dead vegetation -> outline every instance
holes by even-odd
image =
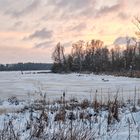
[[[22,109],[15,115],[10,116],[4,121],[4,125],[1,127],[0,134],[0,140],[19,140],[24,138],[32,140],[85,140],[89,140],[99,138],[105,138],[107,134],[109,137],[112,133],[114,128],[113,128],[115,124],[121,122],[121,114],[126,110],[130,111],[131,116],[134,123],[136,126],[136,122],[132,112],[138,111],[139,107],[139,99],[136,98],[136,92],[134,96],[134,100],[130,100],[125,102],[118,98],[118,93],[111,101],[108,97],[108,101],[104,102],[97,98],[97,91],[91,100],[85,99],[80,101],[75,98],[71,98],[66,100],[64,92],[60,99],[51,102],[46,99],[46,94],[42,95],[41,99],[33,101]],[[24,116],[25,114],[27,115],[24,123],[21,126],[19,121],[18,123],[18,127],[15,125],[17,120],[16,121],[18,115]],[[107,122],[105,124],[107,129],[103,132],[102,126],[103,127],[103,122]],[[127,123],[131,121],[130,117]],[[13,98],[15,102],[15,98]]]

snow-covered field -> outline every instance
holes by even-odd
[[[82,74],[72,73],[74,74],[60,74],[44,73],[38,74],[32,71],[33,72],[25,72],[22,75],[21,72],[0,72],[0,140],[7,140],[9,139],[14,140],[16,139],[23,140],[27,139],[36,140],[40,139],[41,140],[63,139],[70,140],[72,135],[76,137],[80,140],[84,139],[87,140],[95,139],[99,140],[103,139],[105,140],[110,139],[115,140],[130,139],[134,140],[139,139],[140,135],[140,117],[139,119],[140,111],[140,79],[136,78],[121,77],[117,77],[104,75]],[[113,99],[111,103],[109,98],[115,99],[114,97],[118,92],[118,96],[117,103]],[[65,91],[67,97],[60,98]],[[88,105],[82,100],[88,99]],[[118,114],[118,119],[115,118],[116,111]],[[76,101],[71,100],[74,96],[79,100],[73,99]],[[70,118],[72,112],[74,118],[72,119]],[[110,117],[111,123],[108,123],[110,113]],[[105,98],[108,102],[102,102]],[[46,97],[43,98],[44,93],[46,93]],[[55,98],[59,98],[59,101],[55,99]],[[130,98],[131,96],[131,100],[126,100]],[[98,97],[96,101],[95,94],[97,98]],[[52,100],[50,103],[50,98]],[[134,110],[133,108],[137,108]]]
[[[55,97],[60,97],[65,90],[66,94],[66,95],[71,96],[86,97],[86,98],[91,96],[95,94],[96,91],[100,96],[102,94],[105,98],[109,95],[116,94],[118,90],[121,95],[129,97],[134,95],[134,91],[136,87],[138,93],[140,90],[140,79],[136,78],[118,77],[102,75],[84,74],[80,74],[80,75],[75,73],[73,74],[54,74],[50,73],[40,74],[35,74],[32,72],[24,72],[24,74],[22,74],[18,71],[19,72],[0,72],[0,97],[2,98],[6,98],[11,96],[15,96],[19,98],[28,98],[28,94],[29,92],[32,96],[37,97],[40,92],[46,92],[48,97],[50,98]]]

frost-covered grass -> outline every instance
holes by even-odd
[[[140,102],[134,97],[135,100],[130,100],[126,101],[118,99],[118,94],[115,95],[113,100],[108,99],[108,101],[104,101],[100,100],[100,102],[95,96],[91,100],[85,99],[81,100],[74,98],[66,99],[67,95],[63,94],[62,97],[53,101],[48,100],[46,93],[36,100],[21,101],[16,98],[11,98],[7,101],[1,101],[1,108],[6,106],[10,108],[17,108],[13,112],[7,113],[9,112],[1,113],[0,118],[0,139],[3,140],[16,140],[14,139],[21,140],[29,139],[32,140],[64,140],[62,139],[69,140],[93,140],[95,139],[100,140],[102,139],[107,140],[107,139],[111,140],[133,139],[131,140],[139,139],[140,135],[139,133],[140,129]]]

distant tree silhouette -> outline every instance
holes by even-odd
[[[33,70],[51,70],[52,64],[42,63],[19,63],[15,64],[5,64],[7,65],[0,64],[0,71],[18,71]]]
[[[84,41],[81,40],[77,42],[72,45],[71,57],[72,55],[74,62],[73,60],[73,65],[75,65],[75,69],[80,71],[78,72],[81,72],[82,68],[82,65],[84,56],[83,45]]]
[[[86,71],[99,73],[100,72],[120,72],[124,71],[130,72],[131,76],[133,76],[133,71],[136,70],[140,70],[140,43],[135,39],[137,38],[127,38],[127,42],[126,47],[122,49],[119,45],[114,45],[113,49],[109,49],[106,45],[105,47],[103,41],[99,40],[94,40],[94,39],[89,42],[86,42],[82,40],[72,44],[71,51],[70,55],[69,53],[68,55],[64,54],[64,48],[59,42],[56,46],[54,51],[52,55],[54,62],[52,69],[53,72],[77,72]],[[132,45],[131,40],[133,40],[133,44]]]
[[[136,34],[140,40],[140,18],[139,17],[135,17],[135,18],[133,22],[136,27],[137,27],[138,31],[137,30]]]
[[[60,41],[56,46],[53,53],[52,54],[52,59],[54,60],[54,64],[52,68],[52,71],[55,72],[59,72],[66,71],[67,66],[66,68],[66,62],[64,52],[64,48],[60,43]]]

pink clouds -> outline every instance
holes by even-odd
[[[23,59],[23,61],[40,59],[41,52],[45,56],[47,53],[47,59],[50,60],[51,52],[56,43],[60,41],[68,47],[71,43],[81,39],[86,40],[90,40],[94,38],[103,40],[107,46],[108,45],[111,44],[117,37],[122,36],[134,36],[136,29],[132,22],[133,17],[138,15],[140,12],[140,4],[139,0],[91,0],[46,0],[48,1],[40,0],[34,0],[29,2],[29,0],[22,0],[18,1],[12,0],[1,0],[0,7],[1,8],[0,15],[1,20],[0,33],[0,49],[3,53],[2,57],[0,61],[2,62],[7,54],[6,62],[9,56],[10,61],[10,53],[17,52],[17,56],[13,56],[18,60],[18,53]],[[2,46],[11,46],[18,46],[8,50],[9,54],[8,55],[6,49],[2,48]],[[26,54],[26,48],[34,57]],[[46,59],[46,56],[42,57],[43,63]],[[40,51],[37,55],[36,47]],[[45,50],[46,47],[46,54],[40,49]],[[24,41],[23,38],[27,38]]]

